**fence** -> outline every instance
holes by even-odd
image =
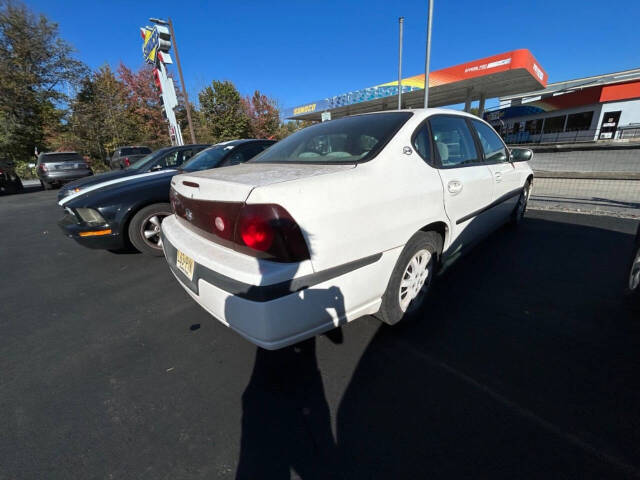
[[[531,208],[559,210],[640,218],[640,143],[636,145],[618,143],[614,144],[576,145],[577,142],[572,145],[533,145],[534,156],[530,164],[534,170],[535,176],[531,199]]]
[[[598,141],[616,141],[621,140],[635,142],[640,142],[640,125],[629,128],[619,129],[614,132],[607,129],[577,130],[573,131],[530,132],[524,131],[513,133],[507,133],[502,136],[506,143],[512,145],[530,145],[553,144],[560,144],[569,145],[581,143],[592,143]]]

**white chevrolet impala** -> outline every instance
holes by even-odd
[[[260,347],[275,349],[300,341],[370,313],[390,325],[419,312],[437,269],[460,256],[466,249],[506,222],[519,223],[525,211],[534,174],[527,163],[533,153],[526,149],[508,149],[489,124],[470,114],[438,109],[373,113],[343,118],[311,126],[284,139],[245,164],[177,176],[172,179],[171,200],[175,214],[165,219],[162,226],[164,254],[176,278],[191,296],[214,317]]]

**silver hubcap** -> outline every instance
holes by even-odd
[[[629,282],[629,286],[630,290],[634,291],[639,287],[640,283],[640,249],[639,249],[633,262],[630,274]]]
[[[398,295],[400,308],[404,312],[412,311],[420,305],[428,286],[426,282],[429,276],[429,266],[431,258],[431,253],[424,249],[417,252],[411,259],[407,265],[403,274],[401,281]]]
[[[162,248],[161,229],[161,224],[163,219],[171,213],[166,212],[159,213],[156,213],[146,218],[142,223],[141,233],[143,239],[150,247],[160,249]]]

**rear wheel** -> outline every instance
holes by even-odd
[[[24,187],[22,182],[20,178],[16,177],[14,184],[16,191],[19,192],[24,190]]]
[[[158,203],[143,208],[135,214],[130,223],[128,229],[129,239],[134,247],[142,253],[153,256],[163,256],[161,234],[161,224],[163,219],[172,214],[170,204],[166,203]]]
[[[421,311],[430,288],[438,263],[438,258],[442,250],[442,238],[437,232],[418,232],[408,242],[402,252],[394,268],[385,293],[382,300],[382,304],[379,311],[376,315],[382,322],[393,325],[405,318],[414,316]]]
[[[40,180],[40,183],[43,189],[46,190],[50,190],[52,189],[52,185],[42,180]]]

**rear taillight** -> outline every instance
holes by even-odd
[[[215,236],[223,244],[250,255],[278,262],[297,262],[311,258],[301,230],[296,222],[283,207],[273,204],[246,204],[238,202],[216,202],[191,199],[181,196],[172,187],[170,194],[172,209],[176,215],[188,221],[196,227]]]
[[[48,169],[46,165],[46,164],[43,163],[39,165],[40,170],[43,172],[49,171],[48,170]]]
[[[125,157],[123,160],[124,166],[128,167],[129,165],[130,167],[130,161],[128,157]]]

